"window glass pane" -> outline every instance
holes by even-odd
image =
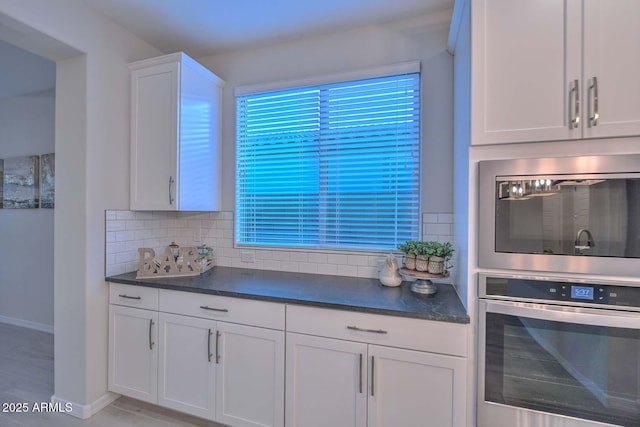
[[[241,96],[237,98],[236,240],[239,244],[329,248],[394,249],[399,241],[418,238],[419,218],[420,99],[418,74],[402,75]]]

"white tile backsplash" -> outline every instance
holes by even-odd
[[[453,213],[424,213],[422,217],[422,240],[427,241],[453,242]]]
[[[233,212],[138,212],[114,210],[106,212],[106,249],[105,270],[107,275],[114,275],[136,270],[137,266],[137,247],[153,247],[157,254],[162,253],[167,245],[174,241],[180,245],[190,245],[197,246],[205,243],[213,248],[217,265],[247,268],[357,277],[378,277],[378,267],[385,254],[351,253],[347,254],[317,251],[250,249],[233,248]],[[451,213],[423,213],[422,218],[422,240],[453,241],[452,230],[453,217]],[[256,262],[250,263],[241,261],[241,252],[254,252]]]
[[[453,214],[451,213],[441,213],[437,214],[437,222],[440,223],[444,223],[453,224]]]
[[[328,255],[325,253],[309,253],[308,256],[308,261],[311,263],[320,264],[324,264],[328,263]]]
[[[451,235],[451,224],[439,223],[426,223],[422,233],[429,235],[433,235],[444,236]]]

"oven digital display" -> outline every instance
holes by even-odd
[[[571,285],[571,298],[589,300],[594,300],[594,287]]]

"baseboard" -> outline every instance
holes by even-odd
[[[84,419],[89,418],[119,398],[121,395],[109,392],[108,392],[90,404],[84,405],[56,397],[55,395],[51,397],[51,402],[55,404],[57,403],[64,408],[68,404],[70,404],[71,410],[66,413],[77,418]]]
[[[27,320],[14,318],[6,316],[0,315],[0,323],[4,323],[27,328],[53,334],[54,332],[54,326],[36,322]]]

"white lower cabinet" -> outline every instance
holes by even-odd
[[[108,387],[110,391],[148,402],[157,403],[157,378],[158,356],[157,344],[158,340],[158,313],[154,311],[115,305],[111,305],[109,309],[109,364]]]
[[[284,332],[280,331],[165,313],[160,313],[159,393],[157,402],[163,406],[193,415],[237,427],[270,426],[282,426],[284,422]]]
[[[293,333],[287,333],[287,370],[286,423],[287,427],[365,427],[367,416],[367,344]]]
[[[211,342],[216,330],[216,322],[211,320],[164,313],[160,313],[160,339],[158,404],[176,410],[215,421],[215,386],[216,376],[215,355],[211,355],[214,350]]]
[[[462,426],[466,423],[464,407],[459,404],[466,399],[466,377],[465,370],[466,360],[461,358],[430,353],[370,345],[368,351],[370,366],[368,412],[368,427],[390,427],[394,426],[413,427],[447,427]]]
[[[281,331],[222,322],[218,322],[217,329],[219,334],[218,343],[218,358],[216,386],[216,420],[227,425],[241,427],[268,426],[284,426],[284,385],[285,333]]]
[[[142,287],[113,284],[110,300],[109,390],[121,394],[234,427],[284,427],[284,392],[285,340],[284,324],[285,308],[282,304],[237,299],[177,291],[155,290],[155,294]],[[151,309],[139,309],[140,305]]]
[[[356,427],[461,427],[466,426],[466,343],[467,325],[409,319],[360,313],[293,306],[287,306],[287,344],[286,427],[319,427],[323,426]]]
[[[232,426],[242,427],[267,426],[280,427],[284,425],[284,332],[269,329],[165,313],[160,313],[160,342],[158,403],[169,408]]]
[[[111,284],[109,316],[109,390],[233,427],[452,427],[464,427],[466,422],[466,365],[468,325],[291,305],[286,305],[286,330],[284,304],[124,285]]]

